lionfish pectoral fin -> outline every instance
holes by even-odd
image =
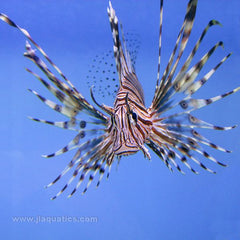
[[[160,82],[158,78],[154,96],[151,107],[149,108],[153,109],[156,108],[159,102],[164,96],[171,85],[172,79],[174,75],[180,60],[186,47],[188,41],[191,33],[195,17],[197,4],[197,0],[190,0],[187,9],[183,24],[179,32],[175,46],[163,75],[163,76]],[[179,52],[172,68],[172,66],[175,55],[178,48],[179,46]],[[161,31],[161,22],[162,14],[160,17],[160,33]],[[161,41],[161,35],[158,40]],[[161,42],[160,41],[159,46],[161,46]],[[181,43],[180,41],[181,38]],[[160,55],[160,50],[159,53]]]
[[[161,44],[162,20],[162,0],[160,7],[159,53],[158,74],[156,88],[154,97],[151,105],[148,109],[153,119],[153,123],[148,145],[165,163],[168,167],[170,162],[180,171],[181,171],[175,160],[177,158],[187,167],[193,172],[197,173],[192,167],[190,161],[194,162],[204,169],[212,173],[216,173],[198,160],[195,154],[198,154],[222,166],[227,166],[218,161],[203,149],[202,145],[226,152],[231,152],[211,142],[197,132],[194,128],[206,128],[216,130],[227,130],[235,128],[235,126],[229,127],[219,127],[201,120],[191,115],[192,111],[199,109],[230,95],[240,90],[239,86],[233,90],[218,96],[206,99],[194,99],[190,97],[202,87],[219,67],[225,61],[230,57],[231,53],[226,56],[213,68],[199,80],[195,81],[204,65],[219,46],[223,47],[223,43],[220,41],[214,46],[192,67],[188,69],[199,47],[209,28],[214,25],[221,25],[217,20],[211,20],[207,25],[178,73],[174,76],[176,69],[185,49],[192,29],[196,11],[197,0],[190,0],[188,4],[187,11],[183,24],[180,30],[172,53],[166,68],[160,82],[159,79]],[[181,93],[185,94],[179,102],[174,102],[173,96],[177,93]],[[180,112],[167,115],[168,111],[176,108],[180,106]],[[179,51],[174,63],[175,57],[178,47]]]
[[[95,174],[99,171],[100,175],[98,186],[106,167],[105,156],[109,153],[109,149],[112,143],[112,140],[108,138],[105,130],[108,124],[109,117],[104,114],[91,105],[66,77],[61,71],[53,62],[39,45],[35,42],[27,31],[16,24],[5,15],[0,13],[0,19],[21,31],[27,38],[37,49],[41,53],[43,57],[57,72],[64,81],[60,80],[48,67],[44,60],[37,56],[35,48],[34,50],[28,41],[26,43],[26,51],[23,55],[32,61],[45,75],[53,85],[50,84],[41,77],[29,69],[25,69],[37,78],[62,104],[61,105],[54,102],[43,97],[34,90],[29,90],[48,106],[54,110],[63,114],[70,120],[57,122],[55,121],[49,121],[31,117],[29,118],[35,121],[45,123],[66,129],[76,130],[78,133],[67,145],[54,153],[43,156],[49,158],[76,149],[76,153],[68,164],[58,176],[49,184],[45,187],[49,187],[58,182],[71,168],[76,167],[72,175],[72,176],[59,192],[51,200],[58,198],[57,197],[66,190],[68,186],[76,177],[80,175],[77,185],[70,195],[74,194],[81,183],[89,172],[94,172],[90,175],[88,185],[83,192],[87,192],[86,191],[92,181]],[[85,113],[92,117],[90,121],[87,120],[77,119],[76,116],[80,112]],[[85,129],[87,122],[97,125],[97,128]],[[112,109],[104,105],[101,107],[108,113],[112,113]],[[83,142],[79,141],[86,137]],[[102,128],[98,127],[101,125],[105,126]],[[97,136],[92,137],[93,134]]]
[[[102,119],[106,124],[108,120],[107,117],[96,109],[90,104],[89,104],[79,91],[78,91],[70,81],[55,64],[49,57],[41,47],[36,43],[28,32],[28,31],[14,23],[8,16],[4,14],[0,14],[0,19],[2,20],[11,26],[17,28],[37,49],[42,55],[50,64],[64,80],[64,82],[59,79],[50,71],[45,63],[35,54],[35,50],[33,50],[29,42],[26,42],[26,47],[27,51],[25,55],[27,57],[33,61],[49,79],[52,82],[65,94],[72,100],[73,104],[74,107],[78,106],[78,110],[85,110],[87,114],[91,115],[97,118]],[[40,80],[37,76],[36,74],[36,77]],[[43,81],[41,82],[45,85]]]

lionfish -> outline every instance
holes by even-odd
[[[73,195],[87,176],[88,182],[82,193],[85,193],[97,173],[99,173],[98,186],[108,167],[107,178],[114,160],[118,160],[122,157],[142,151],[145,157],[150,159],[149,147],[154,151],[171,171],[173,166],[183,173],[178,161],[195,173],[199,173],[192,166],[192,162],[212,173],[216,173],[206,166],[193,155],[197,153],[222,166],[227,166],[218,161],[203,148],[204,145],[225,152],[229,151],[211,142],[199,133],[196,129],[228,130],[237,127],[219,127],[206,122],[192,115],[193,111],[202,108],[238,91],[240,87],[221,95],[206,99],[191,98],[209,79],[220,66],[230,57],[231,53],[226,56],[213,68],[200,79],[196,80],[201,70],[211,56],[219,46],[224,46],[220,40],[193,66],[189,67],[197,51],[209,28],[220,23],[212,19],[205,28],[178,73],[175,72],[188,42],[192,29],[195,17],[197,5],[197,0],[190,0],[187,6],[185,18],[178,34],[176,42],[163,75],[160,79],[163,8],[163,0],[160,0],[160,8],[159,47],[157,81],[154,96],[150,107],[145,107],[143,89],[137,77],[134,65],[131,61],[131,57],[122,31],[120,36],[118,19],[110,1],[107,9],[113,40],[113,49],[119,81],[119,87],[113,107],[98,103],[93,94],[93,86],[90,90],[91,98],[98,108],[90,104],[66,77],[39,45],[35,42],[27,31],[16,24],[5,15],[1,13],[0,18],[10,25],[20,30],[40,52],[43,56],[58,73],[60,77],[55,76],[44,61],[36,55],[36,50],[32,49],[30,43],[26,41],[26,51],[23,55],[33,61],[53,84],[53,86],[30,69],[26,69],[37,78],[62,104],[58,104],[43,97],[35,91],[29,90],[50,108],[68,117],[68,121],[50,121],[34,118],[32,120],[56,126],[65,129],[77,131],[77,135],[66,146],[52,154],[44,156],[48,158],[65,153],[76,148],[74,156],[57,178],[45,187],[50,187],[71,169],[75,168],[71,177],[67,183],[52,199],[56,199],[78,175],[79,179],[69,197]],[[180,101],[173,98],[178,92],[181,97]],[[78,117],[80,113],[86,114],[82,119]],[[170,114],[169,110],[176,111]]]

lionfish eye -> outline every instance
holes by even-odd
[[[137,114],[136,113],[132,111],[131,113],[132,115],[133,120],[136,122],[137,120]]]

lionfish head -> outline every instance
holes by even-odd
[[[112,128],[110,134],[114,140],[113,145],[113,151],[115,155],[120,156],[124,155],[124,156],[128,155],[133,154],[140,150],[143,151],[144,155],[150,159],[150,155],[144,145],[145,144],[150,132],[151,132],[152,124],[150,116],[144,106],[131,99],[133,99],[130,93],[126,93],[124,97],[118,96],[115,104],[114,113],[112,117]],[[123,95],[122,91],[118,92]]]

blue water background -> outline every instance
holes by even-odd
[[[240,240],[240,192],[239,188],[240,150],[240,128],[225,132],[207,130],[202,132],[214,142],[234,152],[230,154],[209,150],[217,159],[229,165],[226,169],[211,163],[207,164],[218,172],[215,176],[201,169],[199,175],[195,175],[186,169],[187,175],[182,175],[176,171],[172,173],[166,168],[161,160],[151,151],[152,161],[145,160],[141,152],[121,160],[117,171],[114,165],[109,181],[104,178],[98,190],[93,184],[83,197],[78,191],[70,200],[65,193],[55,201],[50,200],[66,182],[69,175],[56,185],[48,189],[42,188],[54,179],[70,160],[71,153],[51,160],[42,158],[41,154],[50,153],[65,145],[73,137],[74,133],[27,120],[28,115],[50,120],[60,120],[59,115],[45,106],[34,96],[26,90],[30,88],[36,90],[45,96],[54,99],[36,79],[23,69],[27,67],[40,73],[31,62],[23,57],[25,38],[20,32],[0,21],[0,52],[1,86],[0,90],[1,112],[0,124],[1,210],[1,239],[142,239],[183,240],[201,239],[208,240]],[[90,100],[89,89],[86,84],[86,76],[90,63],[96,54],[112,48],[112,39],[106,9],[109,1],[97,0],[48,1],[46,0],[0,1],[0,11],[5,13],[21,26],[27,29],[36,40],[85,97]],[[197,96],[207,98],[229,91],[240,85],[240,0],[200,0],[198,6],[196,19],[187,52],[191,50],[203,29],[211,19],[218,19],[224,27],[216,26],[209,30],[196,56],[194,63],[220,39],[226,44],[224,50],[219,48],[206,65],[201,76],[213,67],[229,52],[233,54],[202,89]],[[141,47],[135,69],[144,89],[147,107],[151,103],[156,83],[158,48],[159,1],[113,0],[113,5],[126,31],[133,30],[141,35]],[[161,73],[166,65],[184,17],[187,1],[167,0],[164,5],[163,43]],[[240,125],[240,92],[198,111],[196,115],[206,121],[222,126]],[[86,222],[75,223],[71,221],[53,222],[56,217],[87,217],[97,217],[97,222],[92,223]],[[41,217],[49,220],[38,223],[14,221],[14,217]]]

